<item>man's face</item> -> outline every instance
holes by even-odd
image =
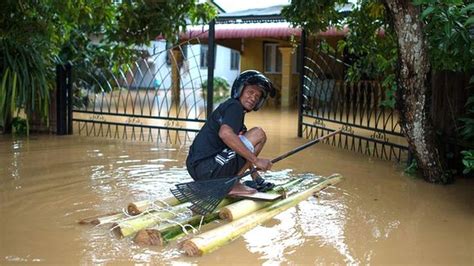
[[[244,89],[239,99],[240,102],[246,111],[251,111],[256,105],[259,101],[262,96],[262,92],[260,88],[256,85],[247,85]]]

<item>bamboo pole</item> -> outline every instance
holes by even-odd
[[[153,245],[164,246],[169,242],[176,239],[180,238],[185,235],[185,233],[182,226],[186,225],[190,225],[194,227],[199,226],[200,224],[204,225],[216,220],[220,217],[218,211],[217,211],[204,216],[204,218],[200,215],[195,215],[189,218],[179,220],[174,223],[164,224],[159,226],[155,228],[151,228],[140,230],[136,235],[134,239],[134,243],[145,245]],[[223,207],[229,204],[233,203],[238,200],[230,198],[225,198],[217,207],[218,210]]]
[[[112,229],[116,236],[120,238],[127,237],[139,231],[148,227],[153,226],[159,223],[164,220],[173,218],[177,216],[178,214],[182,214],[189,210],[185,204],[181,204],[169,210],[163,210],[161,211],[153,210],[147,213],[142,213],[141,215],[133,216],[132,218],[119,221],[113,224]]]
[[[135,243],[143,245],[164,246],[171,241],[178,239],[185,236],[182,226],[186,225],[196,227],[200,225],[204,225],[217,220],[219,217],[218,211],[205,216],[197,215],[191,217],[191,218],[179,221],[175,223],[165,224],[160,226],[156,228],[152,228],[141,230],[137,233],[134,239]]]
[[[146,200],[129,203],[127,207],[127,213],[121,212],[123,211],[118,212],[114,212],[107,214],[98,215],[82,219],[77,223],[81,224],[85,224],[98,225],[114,222],[127,217],[130,215],[132,216],[137,215],[149,209],[154,206],[164,207],[173,206],[179,205],[181,203],[173,196],[162,199],[164,200],[159,199],[154,201]]]
[[[191,213],[188,208],[188,204],[184,203],[176,206],[170,210],[159,211],[153,210],[148,213],[143,213],[131,219],[124,220],[114,224],[112,229],[115,234],[120,238],[126,237],[145,229],[156,225],[160,225],[163,220],[171,219],[179,215],[187,212]],[[229,199],[225,198],[217,207],[220,208],[236,201],[236,199]],[[185,218],[185,222],[190,218]],[[143,236],[144,237],[143,233],[139,233]]]
[[[306,199],[318,191],[330,185],[334,185],[342,180],[342,175],[336,174],[329,177],[324,181],[311,187],[303,192],[298,193],[280,201],[278,201],[271,205],[234,221],[184,241],[182,248],[185,253],[190,256],[200,256],[211,252],[239,237],[256,226],[270,219],[276,215],[296,205],[300,202]]]
[[[175,206],[180,204],[181,202],[173,196],[160,200],[146,200],[135,202],[129,203],[127,207],[127,211],[129,215],[137,215],[155,206],[164,207]]]
[[[267,202],[269,201],[263,201],[247,199],[242,200],[224,207],[219,211],[220,218],[224,220],[231,221],[238,219],[242,217],[265,207],[273,204],[273,201]],[[282,191],[286,193],[288,189],[293,188],[305,180],[301,177],[300,179],[296,179],[289,182],[280,186],[276,187],[274,192],[269,191],[273,193],[278,193]],[[285,195],[286,198],[289,195]]]

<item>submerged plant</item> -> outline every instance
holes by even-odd
[[[405,173],[415,178],[417,177],[416,175],[419,169],[418,166],[416,159],[413,158],[408,166],[404,169],[404,173]]]

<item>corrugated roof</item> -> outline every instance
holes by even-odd
[[[293,28],[287,23],[263,23],[265,24],[256,23],[254,24],[219,24],[215,25],[215,39],[220,39],[252,38],[278,38],[287,37],[293,35],[300,36],[302,30],[298,28]],[[190,39],[196,37],[207,38],[207,27],[197,26],[195,27],[188,27],[186,33],[180,34],[180,39]]]
[[[277,23],[264,23],[242,24],[215,24],[215,38],[218,39],[257,38],[282,38],[292,36],[301,36],[301,28],[294,28],[287,22],[279,22]],[[208,35],[207,31],[208,27],[207,26],[194,26],[188,27],[186,33],[180,33],[180,40],[186,40],[198,37],[202,39],[207,39]],[[344,36],[348,31],[347,27],[342,30],[338,30],[335,28],[331,28],[324,32],[319,33],[322,36]]]

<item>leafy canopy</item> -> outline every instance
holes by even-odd
[[[146,45],[160,34],[171,41],[176,40],[177,33],[183,30],[188,23],[207,22],[216,15],[216,10],[207,3],[200,4],[193,0],[125,0],[121,1],[85,0],[2,0],[0,7],[0,128],[7,128],[14,113],[23,110],[29,118],[35,111],[44,118],[48,117],[49,91],[55,85],[54,65],[69,62],[75,66],[75,73],[93,72],[94,69],[103,68],[117,70],[120,65],[128,63],[140,56],[135,47],[139,45]]]

